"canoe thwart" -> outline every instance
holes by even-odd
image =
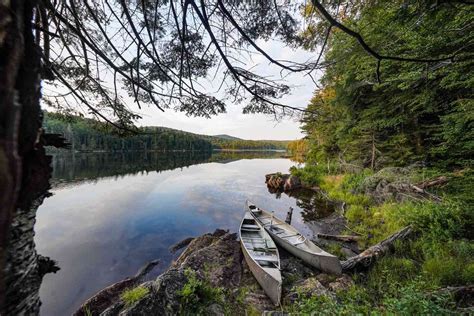
[[[278,258],[275,256],[256,255],[251,256],[257,261],[263,261],[274,262],[278,262]]]

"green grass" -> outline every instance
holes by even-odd
[[[306,167],[292,172],[303,177],[305,182],[317,185],[325,191],[330,199],[345,202],[347,226],[363,235],[359,245],[364,249],[386,238],[400,229],[408,225],[412,226],[416,232],[415,239],[396,243],[394,253],[379,260],[368,273],[354,275],[355,284],[351,290],[338,293],[336,300],[326,297],[313,297],[302,300],[292,307],[287,307],[287,311],[304,314],[314,312],[318,315],[346,315],[359,314],[409,315],[413,314],[440,315],[452,314],[455,307],[452,297],[436,294],[440,287],[465,285],[474,283],[474,251],[473,232],[474,214],[473,209],[474,175],[470,169],[454,172],[427,169],[419,170],[413,169],[402,176],[413,183],[441,175],[446,175],[450,181],[443,187],[430,189],[443,199],[441,203],[429,201],[407,201],[403,202],[389,201],[378,204],[362,193],[361,186],[368,184],[367,177],[374,174],[369,170],[356,174],[325,175],[321,168]],[[397,177],[389,170],[377,174],[393,180]],[[336,246],[332,246],[331,251],[337,253]],[[345,233],[351,233],[348,229]]]
[[[149,289],[145,287],[141,286],[139,286],[132,289],[125,290],[121,295],[121,299],[125,302],[125,304],[129,306],[134,304],[140,300],[144,297],[149,293]]]

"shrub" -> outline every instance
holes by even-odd
[[[419,269],[415,265],[414,261],[408,258],[384,257],[375,264],[368,274],[366,280],[365,285],[370,293],[372,298],[376,298],[390,293],[395,294],[397,293],[399,285],[411,280],[415,277]]]
[[[190,269],[185,270],[185,274],[187,278],[187,283],[183,287],[180,292],[182,306],[181,306],[184,313],[199,314],[205,312],[205,307],[213,303],[223,303],[224,299],[222,289],[213,287],[205,281],[201,280],[196,276],[196,272]]]
[[[316,185],[321,181],[321,177],[324,175],[324,171],[318,166],[309,165],[302,168],[298,168],[294,167],[290,168],[290,171],[292,175],[296,176],[301,179],[302,183],[307,186],[312,186]]]
[[[449,240],[453,238],[458,238],[464,236],[467,232],[471,215],[467,209],[460,203],[451,200],[447,200],[442,203],[427,202],[421,203],[405,203],[401,204],[397,211],[391,214],[392,218],[394,217],[405,225],[411,225],[420,232],[434,240]]]
[[[449,315],[454,313],[452,311],[454,307],[449,295],[434,295],[436,294],[429,295],[425,294],[423,290],[425,286],[422,282],[416,281],[400,288],[396,296],[386,297],[383,301],[383,305],[385,306],[385,310],[384,314],[403,315]]]
[[[424,249],[426,259],[423,265],[423,270],[427,278],[432,282],[441,286],[451,286],[467,284],[472,284],[474,281],[474,243],[467,241],[450,241],[448,242],[427,244],[425,250]]]

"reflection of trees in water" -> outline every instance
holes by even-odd
[[[130,151],[128,152],[73,153],[69,152],[55,154],[52,162],[53,170],[53,174],[51,182],[53,187],[63,186],[88,181],[95,180],[106,177],[121,176],[136,174],[142,172],[158,172],[186,167],[193,165],[210,162],[223,162],[225,163],[242,159],[265,158],[275,158],[282,153],[274,152],[249,152],[245,151],[239,152],[174,152]]]
[[[146,172],[171,170],[205,162],[212,154],[208,152],[171,152],[167,153],[159,152],[107,152],[105,153],[74,153],[58,154],[54,156],[53,163],[53,177],[51,182],[53,186],[59,186],[65,183],[75,183],[107,177],[128,175]]]
[[[298,190],[294,190],[289,192],[285,192],[287,195],[296,199],[296,205],[303,210],[302,211],[301,214],[305,222],[314,221],[328,216],[334,212],[335,208],[335,203],[325,198],[322,194],[312,190],[306,189],[300,189]],[[277,199],[281,197],[281,192],[275,191],[274,189],[268,188],[269,192],[276,195]]]
[[[259,159],[280,158],[283,152],[280,151],[214,151],[208,162],[213,162],[226,163],[238,160],[245,159]]]

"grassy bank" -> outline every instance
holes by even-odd
[[[348,227],[347,234],[358,232],[362,238],[358,246],[364,249],[382,240],[403,227],[410,225],[416,230],[415,238],[407,241],[396,243],[394,252],[375,263],[370,271],[353,275],[355,284],[350,291],[338,293],[336,298],[320,297],[307,298],[288,309],[294,312],[308,312],[315,311],[319,314],[352,314],[356,313],[371,314],[449,314],[455,311],[462,311],[462,307],[448,288],[474,284],[474,244],[472,240],[472,226],[473,222],[472,199],[474,173],[470,170],[446,173],[438,170],[411,168],[400,174],[400,168],[387,168],[375,173],[370,170],[364,170],[356,173],[328,174],[326,170],[313,165],[302,169],[293,169],[292,173],[301,177],[305,184],[311,186],[317,185],[326,192],[329,198],[342,202]],[[385,184],[402,183],[415,183],[440,175],[446,176],[449,180],[444,186],[432,188],[429,194],[434,198],[421,198],[414,196],[378,197],[375,188],[376,184],[383,180]]]

